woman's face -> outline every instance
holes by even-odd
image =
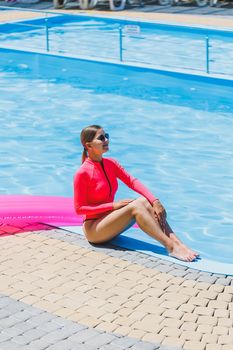
[[[92,141],[93,142],[88,143],[88,149],[89,151],[93,151],[96,154],[102,154],[108,151],[109,149],[109,135],[102,129],[98,129],[100,130],[97,130],[95,137]]]

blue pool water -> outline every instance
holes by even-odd
[[[119,28],[122,28],[123,37],[122,42],[122,59],[126,62],[138,62],[157,66],[161,66],[168,69],[174,68],[179,69],[192,69],[192,71],[201,72],[206,71],[207,67],[206,60],[206,38],[209,37],[209,72],[233,75],[232,59],[233,55],[233,31],[223,31],[211,29],[192,28],[161,24],[121,20],[83,16],[53,16],[47,19],[49,38],[48,46],[50,51],[71,55],[79,56],[86,56],[118,60],[120,59],[120,47],[119,43],[120,33]],[[32,20],[11,24],[2,24],[0,27],[0,33],[1,45],[10,46],[27,49],[46,50],[46,33],[45,18]],[[133,33],[129,31],[127,26],[137,26]]]
[[[79,134],[81,129],[88,124],[97,123],[103,125],[111,136],[111,144],[109,156],[117,158],[127,170],[144,182],[164,204],[167,210],[169,221],[185,242],[201,253],[203,257],[223,262],[233,263],[232,249],[233,243],[233,214],[232,210],[233,196],[233,140],[232,136],[233,124],[233,87],[230,81],[214,80],[177,75],[146,69],[44,55],[6,50],[2,49],[0,55],[0,117],[1,127],[0,150],[1,154],[0,187],[1,194],[31,194],[72,196],[72,180],[75,170],[79,167],[82,148],[79,143]],[[133,193],[121,184],[117,198],[136,197]]]

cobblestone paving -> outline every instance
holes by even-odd
[[[140,340],[111,333],[109,333],[86,326],[77,322],[70,321],[37,308],[3,295],[0,295],[0,350],[10,349],[15,350],[21,349],[30,350],[44,349],[57,350],[79,349],[82,350],[93,350],[100,349],[107,350],[130,349],[142,349],[149,350],[162,348],[151,343],[139,341]]]
[[[95,247],[89,244],[83,236],[58,229],[48,230],[2,235],[0,239],[1,256],[0,261],[0,349],[99,349],[175,349],[196,350],[233,350],[233,277],[203,273],[172,264],[144,254],[107,245]]]

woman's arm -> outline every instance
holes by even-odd
[[[153,208],[155,215],[157,218],[163,230],[165,228],[166,220],[166,213],[165,209],[161,203],[158,198],[157,198],[137,179],[131,176],[117,161],[113,160],[111,160],[115,163],[116,169],[117,177],[122,181],[130,188],[145,197],[151,204]]]
[[[140,181],[132,176],[116,161],[112,159],[110,160],[115,164],[116,172],[117,177],[123,182],[130,188],[143,196],[148,199],[148,201],[152,204],[157,200],[158,200],[147,188],[147,187],[143,185]]]
[[[80,172],[75,175],[74,182],[74,202],[75,210],[77,214],[86,215],[93,215],[113,210],[113,203],[111,202],[98,205],[89,205],[87,198],[88,179],[88,175],[85,173]]]

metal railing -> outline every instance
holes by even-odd
[[[94,57],[117,60],[123,63],[134,63],[169,69],[205,72],[207,74],[222,74],[233,75],[233,64],[231,70],[231,57],[233,57],[233,31],[225,53],[219,50],[215,41],[208,32],[208,35],[198,33],[192,41],[187,38],[186,40],[173,36],[173,41],[166,38],[159,39],[155,32],[145,34],[139,25],[129,24],[116,26],[112,29],[107,31],[102,29],[101,31],[95,30],[88,28],[83,29],[76,25],[75,29],[77,37],[81,38],[76,51],[72,48],[65,49],[55,45],[58,40],[62,41],[62,45],[69,40],[64,37],[64,33],[59,33],[48,15],[53,14],[51,18],[64,15],[51,12],[46,12],[46,18],[40,18],[40,24],[28,23],[33,21],[33,19],[19,22],[5,22],[0,25],[0,39],[3,38],[1,46],[15,48],[15,43],[21,46],[24,39],[24,50],[41,50],[46,52],[63,54],[79,57]],[[105,42],[106,52],[100,54],[100,50],[97,46],[96,52],[91,51],[98,41],[101,48]],[[33,43],[32,39],[28,34],[35,31],[37,47],[33,47]],[[95,40],[88,43],[90,32],[94,35]],[[17,38],[19,33],[23,33],[23,39]],[[25,48],[25,41],[30,46]],[[179,39],[178,45],[173,42]],[[229,52],[229,57],[227,58],[226,51]],[[39,44],[43,43],[41,48]],[[179,45],[179,53],[177,48]],[[110,50],[107,49],[111,46]]]

